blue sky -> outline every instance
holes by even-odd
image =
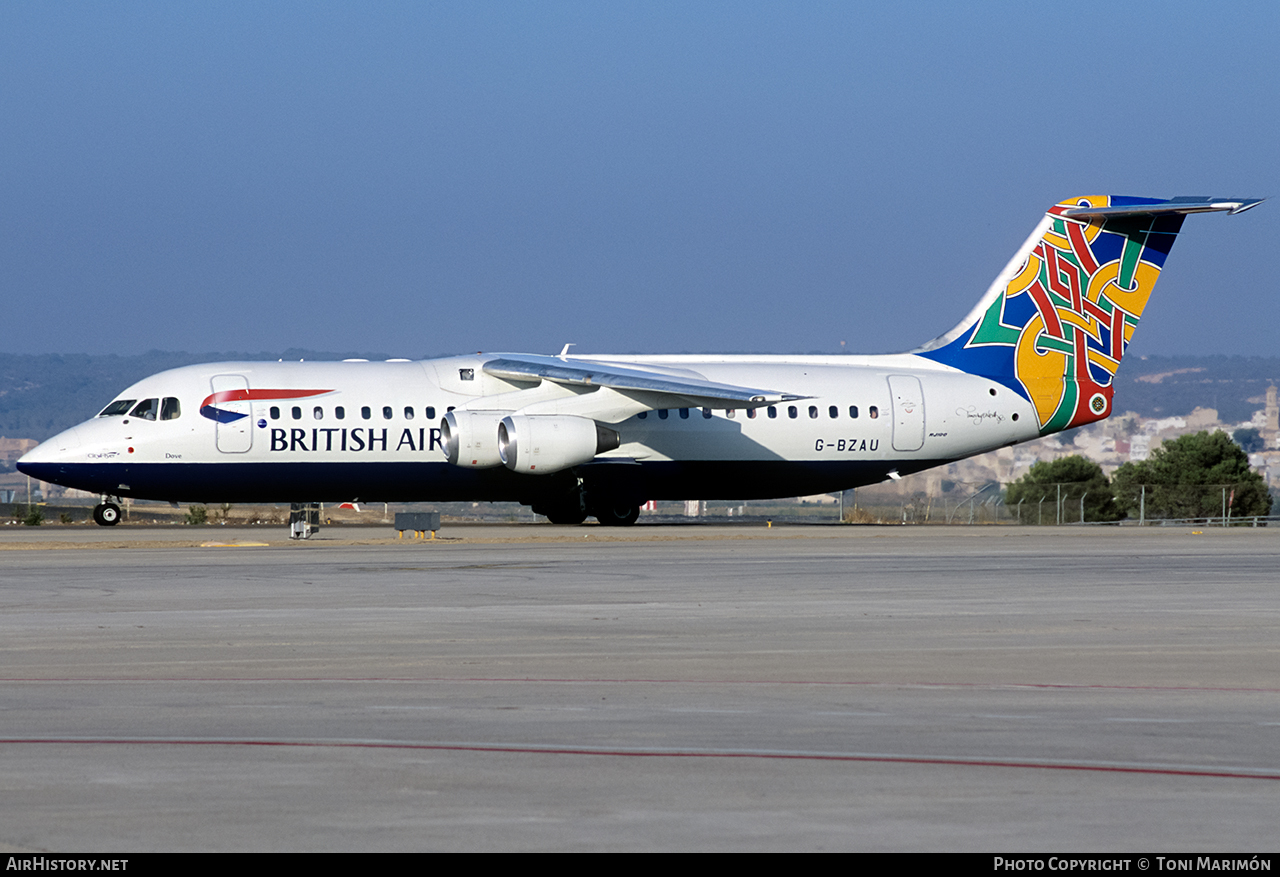
[[[952,327],[971,307],[1050,203],[1081,194],[1280,195],[1280,3],[1021,3],[122,3],[0,4],[0,287],[6,352],[368,350],[409,357],[477,350],[551,352],[572,341],[580,352],[891,352],[910,348]],[[1131,354],[1228,353],[1279,355],[1280,306],[1268,264],[1280,231],[1280,202],[1238,217],[1190,217],[1131,347]]]

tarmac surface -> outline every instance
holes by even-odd
[[[1280,529],[1163,528],[638,526],[630,529],[446,525],[436,542],[388,538],[389,529],[330,528],[306,543],[289,543],[284,528],[2,528],[0,539],[0,851],[133,852],[161,850],[909,850],[1008,852],[1263,852],[1274,849],[1280,803]]]

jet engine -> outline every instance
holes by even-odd
[[[441,438],[449,463],[466,468],[492,468],[502,465],[498,444],[498,434],[499,422],[506,412],[498,411],[463,411],[455,410],[447,413],[441,421]]]
[[[572,416],[528,415],[515,414],[503,418],[498,427],[498,450],[502,462],[510,470],[524,474],[549,474],[590,461],[598,454],[618,448],[621,442],[617,432],[587,418]]]

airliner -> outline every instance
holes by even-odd
[[[647,500],[775,498],[831,492],[873,484],[1107,418],[1113,411],[1113,379],[1186,214],[1211,212],[1242,213],[1263,199],[1094,197],[1072,198],[1052,206],[967,317],[950,331],[910,352],[888,355],[575,355],[566,347],[557,355],[494,353],[416,361],[228,362],[171,369],[135,383],[92,418],[40,444],[16,464],[33,478],[100,494],[93,517],[107,527],[119,521],[121,498],[209,502],[516,501],[557,524],[631,525]]]

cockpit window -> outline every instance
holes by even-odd
[[[116,416],[121,416],[127,413],[136,400],[132,399],[120,399],[112,402],[100,412],[99,417]]]
[[[152,421],[156,420],[159,406],[159,399],[153,398],[141,401],[130,411],[130,416]]]
[[[160,418],[162,421],[175,420],[181,416],[181,407],[178,399],[173,397],[165,397],[162,401]]]

